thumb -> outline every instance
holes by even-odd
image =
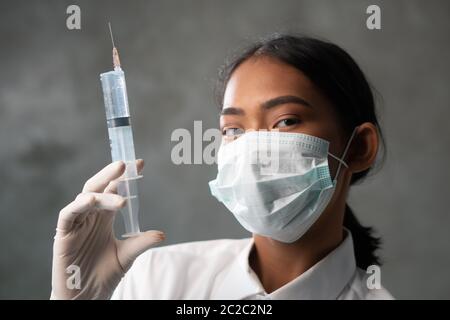
[[[125,240],[119,240],[118,247],[118,259],[125,273],[129,269],[136,258],[142,253],[149,249],[153,246],[165,239],[165,234],[160,231],[153,230],[151,231],[147,231],[137,236],[129,238]]]

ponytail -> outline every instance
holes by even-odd
[[[381,265],[380,258],[374,253],[379,249],[381,241],[379,237],[373,236],[374,230],[372,227],[366,227],[360,224],[360,223],[354,214],[351,208],[346,204],[344,218],[344,225],[351,233],[353,240],[356,263],[358,267],[365,270],[368,266],[373,265]]]

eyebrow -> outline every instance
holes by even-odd
[[[288,95],[286,96],[282,96],[271,99],[263,103],[262,106],[265,109],[269,109],[276,106],[284,104],[292,103],[299,104],[309,107],[312,105],[305,100],[297,96]]]
[[[266,101],[261,104],[262,109],[269,109],[281,105],[291,103],[299,104],[308,107],[312,107],[312,105],[304,99],[297,96],[289,95],[284,96],[280,96]],[[244,115],[245,113],[242,108],[232,107],[228,107],[221,110],[220,115]]]

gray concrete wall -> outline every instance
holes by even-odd
[[[127,75],[129,96],[134,127],[137,155],[146,160],[145,178],[141,185],[141,224],[144,229],[157,228],[167,232],[167,244],[197,240],[248,236],[231,215],[209,195],[207,182],[214,178],[215,168],[207,165],[175,166],[170,161],[172,131],[177,128],[193,129],[193,120],[202,120],[204,128],[217,127],[217,108],[213,100],[212,87],[218,67],[229,53],[250,39],[278,31],[295,31],[326,38],[342,46],[356,59],[383,97],[380,111],[388,145],[388,159],[383,169],[362,185],[353,188],[350,201],[362,221],[377,228],[384,240],[382,279],[385,286],[398,298],[450,298],[450,242],[448,202],[450,173],[449,78],[449,1],[269,1],[23,1],[9,0],[0,3],[0,182],[0,298],[47,298],[50,290],[52,239],[58,211],[79,192],[85,180],[110,161],[110,156],[98,73],[110,69],[110,43],[106,22],[111,21]],[[366,9],[369,4],[379,4],[382,10],[382,31],[370,31],[365,27]],[[65,27],[66,7],[73,3],[80,5],[82,12],[82,30],[70,31]]]

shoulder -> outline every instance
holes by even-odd
[[[228,268],[238,255],[250,242],[250,238],[244,239],[226,239],[190,242],[159,247],[148,250],[137,258],[116,289],[113,298],[132,299],[168,299],[201,298],[208,293],[215,280]],[[152,288],[159,288],[153,291]]]
[[[151,249],[144,253],[144,255],[180,255],[185,256],[185,255],[197,257],[206,256],[226,254],[231,254],[233,255],[238,253],[250,242],[250,238],[246,238],[244,239],[224,239],[201,241],[183,243],[165,246]]]
[[[376,288],[369,288],[367,281],[368,275],[363,269],[357,268],[354,275],[353,279],[349,283],[347,287],[341,295],[341,299],[362,300],[393,300],[394,298],[387,289],[380,285]]]
[[[149,263],[161,265],[163,264],[167,267],[171,266],[178,268],[178,263],[183,263],[185,267],[195,267],[195,265],[200,265],[204,268],[207,267],[212,271],[211,269],[218,268],[230,262],[237,256],[250,241],[250,239],[221,239],[214,240],[190,242],[165,246],[151,249],[142,254],[135,262],[135,264],[145,264]]]

